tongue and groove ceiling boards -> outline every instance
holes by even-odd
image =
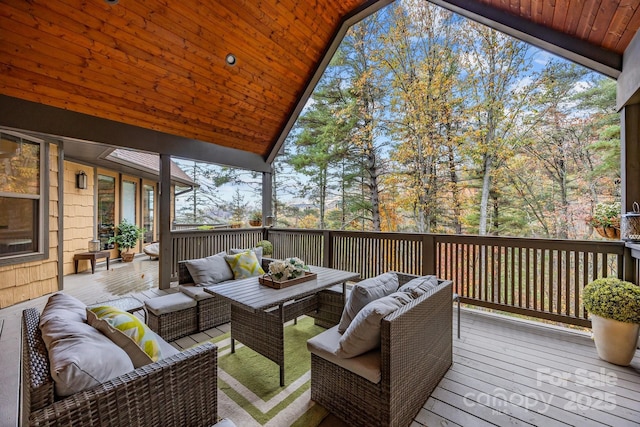
[[[102,0],[1,0],[0,5],[0,125],[180,155],[189,147],[193,159],[217,154],[236,155],[246,153],[259,163],[271,161],[349,25],[391,2],[356,0],[180,0],[121,0],[113,6]],[[499,28],[513,29],[514,35],[558,47],[569,56],[575,53],[593,68],[615,76],[621,69],[622,55],[640,26],[639,0],[433,0],[437,4]],[[224,59],[230,53],[236,56],[236,64],[230,67]],[[220,147],[223,151],[207,152],[206,145]]]

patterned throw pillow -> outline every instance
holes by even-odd
[[[259,263],[255,253],[250,250],[234,255],[226,255],[225,259],[233,271],[235,279],[242,279],[261,275],[265,273]]]
[[[126,352],[131,359],[135,368],[154,362],[162,358],[161,351],[157,340],[157,336],[139,319],[134,315],[110,306],[96,306],[98,307],[87,308],[87,320],[89,324],[100,331]]]
[[[259,246],[261,247],[256,247],[244,249],[241,249],[233,248],[229,250],[229,254],[233,255],[248,251],[249,250],[253,251],[255,253],[258,260],[258,262],[262,267],[263,247]]]

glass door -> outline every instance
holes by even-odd
[[[101,249],[105,250],[114,248],[114,244],[108,242],[109,238],[114,236],[115,224],[115,178],[110,176],[102,175],[98,175],[98,192],[97,196],[98,212],[98,237],[100,241]]]
[[[143,207],[142,211],[143,219],[143,226],[145,230],[144,235],[144,243],[149,243],[155,241],[154,218],[154,205],[155,201],[154,194],[154,186],[145,184],[143,187],[143,195],[142,193]]]

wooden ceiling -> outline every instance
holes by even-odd
[[[115,6],[99,0],[13,0],[0,2],[0,25],[2,36],[0,43],[0,89],[3,94],[78,112],[265,155],[278,134],[346,14],[363,4],[365,0],[266,1],[194,0],[121,0]],[[237,64],[231,68],[224,62],[228,52],[237,56]]]
[[[305,101],[326,60],[325,55],[336,47],[346,18],[362,15],[365,8],[375,9],[390,1],[352,0],[121,0],[113,6],[101,0],[1,0],[0,5],[0,94],[65,110],[256,154],[271,160]],[[588,43],[595,48],[622,54],[640,25],[640,9],[636,0],[434,0],[435,3],[478,7],[482,10],[499,11],[519,19]],[[224,62],[228,52],[237,56],[237,63],[233,68]]]
[[[640,0],[634,0],[482,0],[478,1],[484,5],[510,13],[540,25],[557,31],[611,51],[622,54],[639,28],[640,24]]]

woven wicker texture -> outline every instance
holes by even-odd
[[[166,313],[159,316],[148,310],[147,319],[148,325],[150,329],[157,333],[166,341],[172,341],[181,337],[194,333],[198,331],[198,327],[197,306],[190,308]]]
[[[198,331],[203,331],[231,321],[231,305],[229,302],[215,297],[198,301],[197,310],[197,325]],[[194,284],[193,279],[187,268],[185,260],[178,263],[178,274],[179,284]],[[274,260],[263,257],[262,263],[263,269],[268,269],[268,264]]]
[[[95,387],[38,408],[34,406],[34,393],[45,393],[41,383],[54,383],[46,370],[48,378],[43,380],[41,351],[44,346],[37,326],[40,316],[35,308],[23,311],[23,341],[26,345],[23,351],[23,383],[26,388],[25,393],[32,396],[31,400],[25,400],[23,412],[27,418],[21,425],[42,426],[191,426],[209,426],[215,423],[217,416],[217,349],[214,344],[208,343],[145,366]],[[53,387],[49,386],[48,396],[37,397],[38,402],[53,401]]]
[[[312,353],[312,373],[311,398],[352,426],[408,426],[452,363],[452,285],[450,281],[441,281],[438,287],[384,318],[381,325],[381,382],[375,384]]]
[[[318,308],[316,312],[307,314],[311,317],[313,317],[316,325],[324,327],[328,329],[338,324],[340,320],[344,306],[344,300],[342,290],[328,289],[318,292]]]

